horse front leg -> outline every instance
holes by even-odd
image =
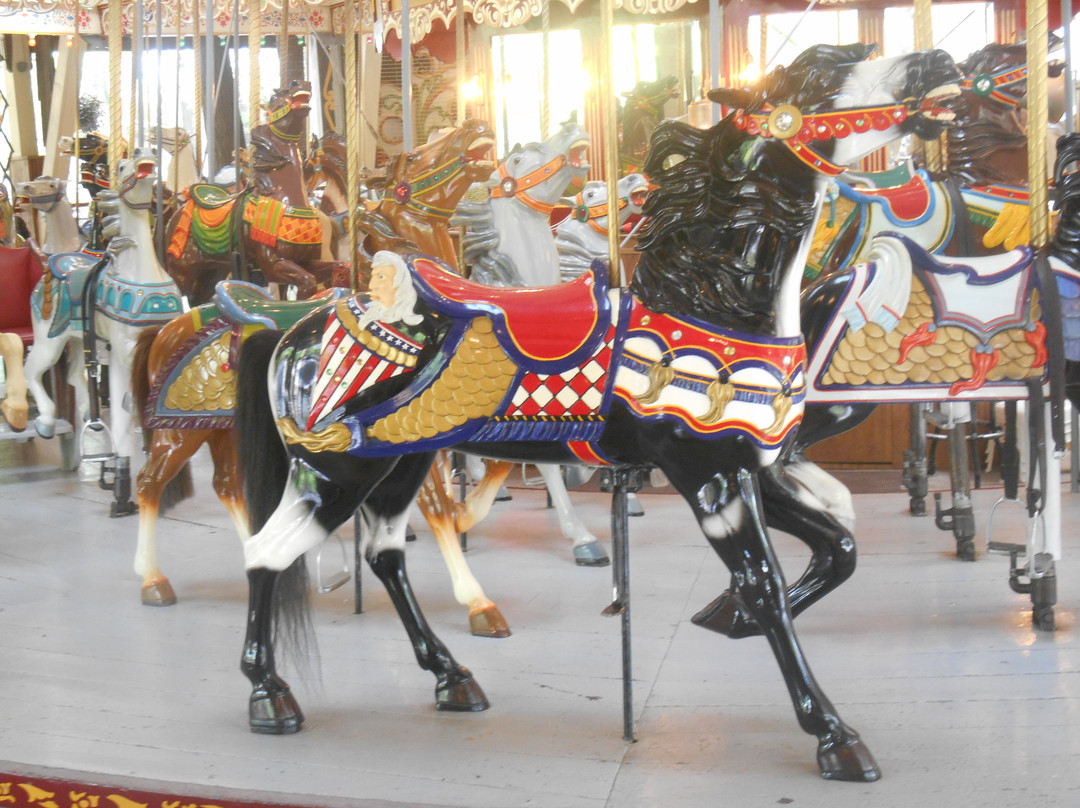
[[[23,369],[28,392],[35,402],[38,412],[34,424],[36,433],[44,438],[51,438],[55,435],[56,413],[56,404],[47,391],[43,382],[44,374],[57,363],[69,340],[69,335],[65,334],[52,338],[48,338],[49,322],[38,322],[34,323],[34,342],[26,355]],[[77,342],[81,348],[81,339],[71,339],[72,343]]]
[[[768,527],[789,533],[807,545],[811,552],[810,562],[800,577],[788,590],[789,607],[793,618],[838,587],[853,574],[856,564],[856,546],[850,531],[832,513],[828,507],[802,486],[794,484],[781,464],[777,462],[759,473],[765,520]],[[747,612],[735,582],[731,587],[691,619],[695,624],[733,638],[761,635],[761,629]]]
[[[23,366],[23,358],[24,350],[22,340],[16,333],[0,333],[0,356],[3,360],[5,373],[5,397],[0,406],[3,416],[14,431],[24,431],[27,425],[29,410],[27,396],[27,389]]]
[[[500,638],[510,636],[510,630],[497,605],[488,598],[469,568],[462,551],[455,522],[455,504],[450,494],[445,478],[447,455],[441,452],[426,478],[417,498],[420,510],[435,536],[451,577],[454,595],[457,602],[469,608],[470,631],[475,636]]]
[[[745,470],[713,478],[698,490],[686,491],[688,476],[676,467],[664,470],[690,503],[709,542],[730,570],[746,610],[761,628],[771,646],[788,688],[800,726],[818,739],[817,760],[822,776],[827,779],[867,782],[878,780],[881,773],[871,752],[855,731],[844,723],[814,678],[795,634],[784,579],[765,530],[759,487],[755,475]]]
[[[610,564],[610,560],[596,538],[583,523],[573,508],[558,465],[552,464],[536,464],[538,470],[543,478],[561,529],[565,537],[573,542],[573,553],[576,564],[583,566],[605,566]]]
[[[134,568],[136,573],[142,577],[141,599],[142,605],[157,606],[173,606],[177,601],[172,585],[160,569],[156,545],[156,529],[163,492],[181,472],[185,465],[205,439],[203,433],[192,430],[155,430],[147,459],[136,478],[136,490],[139,518],[139,526]]]

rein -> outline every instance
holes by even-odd
[[[44,213],[51,213],[57,206],[63,197],[63,194],[58,190],[51,194],[46,194],[38,196],[28,196],[27,199],[31,205]],[[39,207],[39,204],[49,203],[47,207]]]
[[[882,131],[904,122],[910,113],[906,105],[900,104],[803,114],[795,105],[783,104],[766,113],[747,113],[741,109],[735,112],[734,124],[737,129],[767,138],[774,137],[782,141],[799,160],[814,170],[829,176],[837,176],[847,168],[832,162],[810,146],[816,141],[825,141],[844,138],[853,133],[863,133],[872,129]]]
[[[119,198],[128,209],[137,211],[144,210],[149,210],[152,206],[152,200],[142,203],[129,202],[125,195],[134,188],[141,178],[136,172],[123,181],[119,189]]]
[[[1001,92],[1002,89],[1027,80],[1028,71],[1026,64],[1020,67],[1007,68],[996,73],[990,74],[983,73],[972,76],[965,76],[960,85],[962,90],[970,90],[981,98],[986,98],[1008,106],[1017,106],[1021,103],[1019,98]]]
[[[421,175],[412,181],[403,180],[389,192],[384,192],[383,199],[391,198],[399,204],[421,213],[439,218],[447,219],[453,214],[454,210],[419,201],[421,197],[441,186],[462,172],[466,164],[465,155],[459,155],[445,163]]]
[[[555,208],[555,203],[548,203],[540,202],[526,192],[548,179],[562,168],[569,161],[565,154],[559,154],[547,163],[539,167],[523,177],[517,178],[509,175],[504,163],[498,166],[498,171],[501,179],[499,184],[492,192],[492,198],[511,198],[516,197],[528,207],[548,217]]]

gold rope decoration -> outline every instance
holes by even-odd
[[[1029,205],[1031,244],[1036,248],[1045,246],[1049,239],[1047,130],[1048,106],[1047,67],[1048,13],[1046,0],[1027,0],[1027,34],[1026,49],[1028,69],[1027,86],[1028,121],[1028,155]]]
[[[914,0],[914,47],[917,52],[932,49],[934,45],[932,26],[932,7],[931,0]],[[939,141],[924,141],[922,145],[925,157],[927,171],[934,172],[942,171],[942,161]]]
[[[118,174],[118,165],[120,157],[122,126],[122,92],[121,71],[122,49],[122,3],[112,3],[107,7],[109,64],[110,68],[110,112],[109,117],[110,135],[108,141],[108,157],[110,178],[115,178]]]
[[[347,229],[349,242],[349,270],[350,286],[353,291],[359,291],[359,268],[357,260],[358,241],[356,227],[356,213],[359,202],[357,183],[360,166],[360,129],[359,124],[360,108],[357,77],[358,69],[358,49],[357,44],[359,25],[357,6],[351,3],[346,19],[345,62],[345,97],[343,105],[346,147],[346,183],[347,215],[345,225]]]
[[[247,7],[248,24],[249,74],[249,128],[253,128],[261,124],[261,80],[259,62],[262,35],[261,20],[261,0],[248,0]]]

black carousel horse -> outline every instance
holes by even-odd
[[[365,557],[390,593],[423,668],[434,672],[439,710],[485,710],[489,703],[471,673],[456,662],[426,622],[406,575],[403,553],[407,511],[438,449],[449,446],[512,460],[660,467],[688,502],[709,542],[738,581],[740,597],[770,642],[804,731],[816,737],[818,767],[828,779],[871,781],[881,776],[875,760],[856,732],[844,723],[811,674],[795,635],[784,580],[763,525],[758,477],[800,421],[806,387],[797,290],[824,174],[872,151],[900,132],[937,133],[935,99],[954,89],[960,73],[940,50],[865,63],[872,46],[814,47],[785,68],[777,68],[752,92],[723,94],[740,109],[706,132],[671,122],[659,126],[646,170],[658,187],[647,204],[642,259],[630,290],[608,289],[602,264],[572,283],[541,289],[498,289],[465,281],[428,256],[409,256],[411,272],[400,271],[393,295],[376,290],[318,310],[285,334],[258,333],[245,344],[241,364],[240,443],[254,535],[244,543],[251,595],[241,668],[253,685],[248,719],[256,733],[297,732],[304,715],[275,667],[274,627],[298,610],[304,555],[363,505],[375,525]],[[534,414],[526,391],[557,383],[580,391],[562,418]],[[886,111],[880,127],[857,132],[851,124],[870,107]],[[326,398],[339,383],[350,386],[345,398]],[[602,371],[582,388],[584,367]],[[560,312],[559,334],[549,328],[551,311]],[[270,377],[269,396],[255,395]]]

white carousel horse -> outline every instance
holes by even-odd
[[[607,201],[607,182],[590,181],[577,196],[563,201],[571,207],[571,214],[558,223],[555,233],[555,242],[561,270],[561,276],[564,281],[577,278],[588,270],[593,260],[606,257],[608,253],[608,231],[610,216]],[[642,174],[634,173],[622,177],[618,182],[618,221],[620,228],[631,215],[640,214],[648,191],[648,182]]]
[[[134,509],[130,502],[130,461],[136,450],[130,407],[130,384],[132,355],[139,330],[147,326],[167,322],[183,310],[179,290],[157,261],[148,215],[153,201],[155,161],[152,152],[136,149],[132,157],[119,162],[116,195],[111,192],[102,204],[115,215],[117,232],[99,266],[94,258],[78,252],[49,257],[49,269],[33,292],[34,343],[25,361],[26,381],[40,412],[34,426],[43,437],[54,434],[57,407],[42,385],[42,374],[55,363],[66,347],[81,352],[87,320],[93,322],[94,334],[87,337],[104,341],[109,350],[110,428],[117,469],[114,515]],[[94,405],[75,385],[80,415]],[[69,353],[70,365],[81,377],[81,355]],[[93,316],[83,305],[94,300]]]
[[[44,214],[46,229],[46,237],[42,246],[43,251],[49,255],[67,252],[74,252],[80,249],[82,242],[72,207],[66,196],[66,184],[64,180],[43,176],[31,181],[16,184],[17,203]]]
[[[197,182],[199,178],[197,166],[189,135],[186,130],[180,127],[165,127],[161,129],[160,145],[171,157],[168,173],[165,183],[166,187],[174,191],[178,191],[187,188]],[[157,129],[152,129],[149,134],[149,138],[152,144],[157,140]]]
[[[569,186],[584,179],[590,168],[584,157],[589,144],[589,134],[575,120],[564,122],[559,132],[542,143],[515,146],[486,185],[491,189],[490,198],[480,202],[465,200],[459,203],[450,222],[463,227],[462,248],[465,264],[472,267],[471,279],[497,286],[548,286],[561,282],[559,257],[550,225],[550,214]],[[572,541],[575,560],[579,565],[602,565],[608,563],[608,558],[593,535],[573,510],[559,467],[553,464],[536,464],[549,494],[564,536]],[[558,399],[537,404],[538,415],[545,407],[559,407]]]

